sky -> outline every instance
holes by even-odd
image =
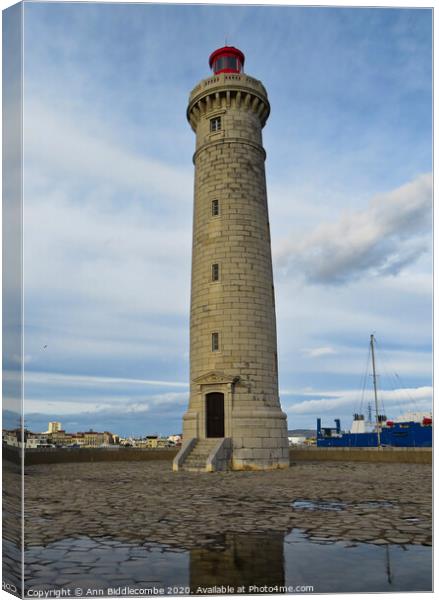
[[[430,410],[432,391],[432,116],[432,13],[425,9],[244,6],[60,3],[24,4],[24,192],[23,224],[25,409],[27,427],[45,431],[48,420],[59,420],[67,430],[105,429],[121,435],[168,434],[182,431],[182,416],[188,404],[189,317],[194,135],[185,117],[189,91],[209,75],[208,56],[226,41],[246,54],[245,72],[265,83],[272,111],[263,131],[277,311],[280,400],[290,428],[314,428],[318,416],[330,427],[336,417],[349,429],[353,412],[367,412],[372,380],[367,369],[369,334],[376,335],[380,399],[389,418],[410,410]],[[8,385],[19,376],[11,361],[5,375]]]

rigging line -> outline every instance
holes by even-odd
[[[379,360],[377,360],[376,352],[375,354],[376,372],[376,377],[377,387],[378,391],[383,391],[382,384],[381,386],[382,380],[380,373],[379,375],[379,370],[381,370],[377,367],[381,367],[381,356]],[[379,394],[379,402],[381,405],[381,414],[384,415],[386,414],[385,409],[383,395],[384,394]],[[379,347],[381,352],[381,347],[378,343],[376,338],[374,335],[375,347]]]
[[[415,405],[417,405],[417,401],[410,393],[405,383],[397,372],[395,370],[394,375],[395,379],[398,383],[398,385]]]
[[[399,410],[400,415],[402,415],[407,409],[407,405],[406,405],[401,401],[403,400],[399,400],[398,402],[395,401]],[[394,381],[394,390],[401,389],[401,384],[397,379],[394,372],[391,376],[392,377],[392,381]]]
[[[413,398],[405,387],[404,383],[398,379],[398,374],[395,372],[393,376],[395,383],[395,389],[399,390],[408,398],[409,402],[409,407],[414,408],[418,411],[419,407],[417,401]],[[407,404],[400,403],[399,406],[400,406],[401,414],[407,411]]]
[[[363,377],[363,381],[360,399],[359,409],[356,411],[360,414],[362,414],[363,402],[364,402],[365,390],[367,383],[367,378],[370,360],[371,352],[370,345],[368,348],[368,353],[365,366]],[[357,432],[353,435],[355,435],[354,441],[354,445],[356,445],[358,432]],[[357,405],[358,407],[358,402]]]
[[[420,413],[419,405],[418,401],[410,394],[407,387],[405,383],[402,379],[397,372],[394,373],[395,377],[395,378],[398,382],[401,390],[406,394],[409,399],[414,405],[418,413],[419,411]]]
[[[420,410],[418,402],[413,396],[409,393],[407,385],[405,383],[396,371],[393,365],[389,362],[388,364],[392,371],[396,383],[396,387],[397,387],[405,394],[408,399],[412,404],[413,409],[413,405],[417,412]],[[401,404],[398,404],[401,412],[406,411],[407,407]],[[381,350],[382,355],[386,353]],[[384,355],[383,358],[384,360]]]
[[[391,375],[387,368],[388,366],[391,367],[388,363],[385,357],[386,353],[379,343],[380,351],[380,363],[382,366],[384,372],[389,381],[389,385],[391,385],[393,381],[394,376]],[[400,401],[395,400],[394,402],[398,408],[400,414],[402,414],[406,408]],[[399,385],[396,381],[394,389],[395,391]],[[392,371],[394,370],[390,369]]]
[[[371,352],[370,347],[369,345],[365,368],[364,371],[362,388],[361,395],[361,399],[358,413],[362,414],[362,410],[364,399],[365,394],[365,390],[367,383],[367,378],[370,360],[370,356]]]

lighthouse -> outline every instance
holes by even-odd
[[[214,471],[219,470],[259,470],[289,467],[289,459],[286,416],[281,410],[279,398],[275,305],[265,171],[266,154],[262,144],[262,131],[271,110],[265,88],[260,81],[244,73],[245,56],[238,48],[226,46],[214,51],[208,59],[212,74],[197,84],[190,94],[186,117],[197,138],[193,161],[195,169],[190,322],[190,396],[188,408],[183,418],[183,445],[173,464],[174,470]]]

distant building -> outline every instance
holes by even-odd
[[[146,447],[149,448],[160,448],[169,447],[170,443],[168,439],[166,438],[161,438],[157,436],[146,436]]]
[[[12,430],[2,430],[2,443],[14,447],[21,447],[22,430],[19,428]]]
[[[176,444],[168,438],[163,438],[156,435],[151,435],[141,438],[130,437],[128,438],[118,438],[119,442],[121,446],[126,446],[138,448],[157,448],[170,447]]]
[[[67,446],[73,444],[73,439],[75,434],[69,434],[64,430],[60,429],[48,434],[48,438],[53,445],[58,446]]]
[[[97,432],[90,430],[89,431],[81,433],[84,439],[84,447],[93,447],[108,446],[114,444],[114,437],[112,433],[108,432]]]
[[[302,445],[305,443],[306,439],[306,437],[304,436],[289,436],[288,438],[289,444],[290,446],[295,445]]]
[[[13,430],[3,430],[2,435],[2,441],[4,445],[20,448],[26,448],[28,449],[46,447],[50,447],[51,445],[48,440],[48,437],[46,433],[36,433],[26,430],[22,431],[20,427]]]
[[[27,432],[26,438],[25,448],[45,448],[53,446],[48,442],[48,438],[46,433],[37,433]]]
[[[92,430],[85,432],[69,433],[61,429],[48,435],[49,440],[55,445],[65,447],[73,446],[86,447],[99,447],[113,445],[118,443],[119,437],[109,432],[96,432]]]
[[[119,439],[119,445],[125,447],[131,447],[135,445],[134,440],[133,438],[126,438],[122,437],[120,438]]]
[[[48,433],[55,433],[61,430],[62,426],[61,427],[61,422],[55,421],[51,421],[53,422],[49,422],[48,427]]]
[[[168,441],[175,445],[181,445],[182,441],[182,435],[180,434],[176,434],[168,436]]]

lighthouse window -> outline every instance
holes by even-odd
[[[221,71],[227,69],[227,70],[240,71],[240,64],[237,58],[230,56],[222,56],[217,59],[214,64],[214,71],[216,72]]]
[[[219,279],[219,264],[212,264],[212,281],[218,281]]]
[[[221,117],[217,117],[210,119],[210,131],[212,132],[216,132],[220,130],[221,130]]]
[[[212,333],[212,351],[214,352],[219,350],[219,333],[215,332],[216,333]]]
[[[213,200],[212,203],[212,216],[218,216],[219,214],[219,201],[217,200]]]

